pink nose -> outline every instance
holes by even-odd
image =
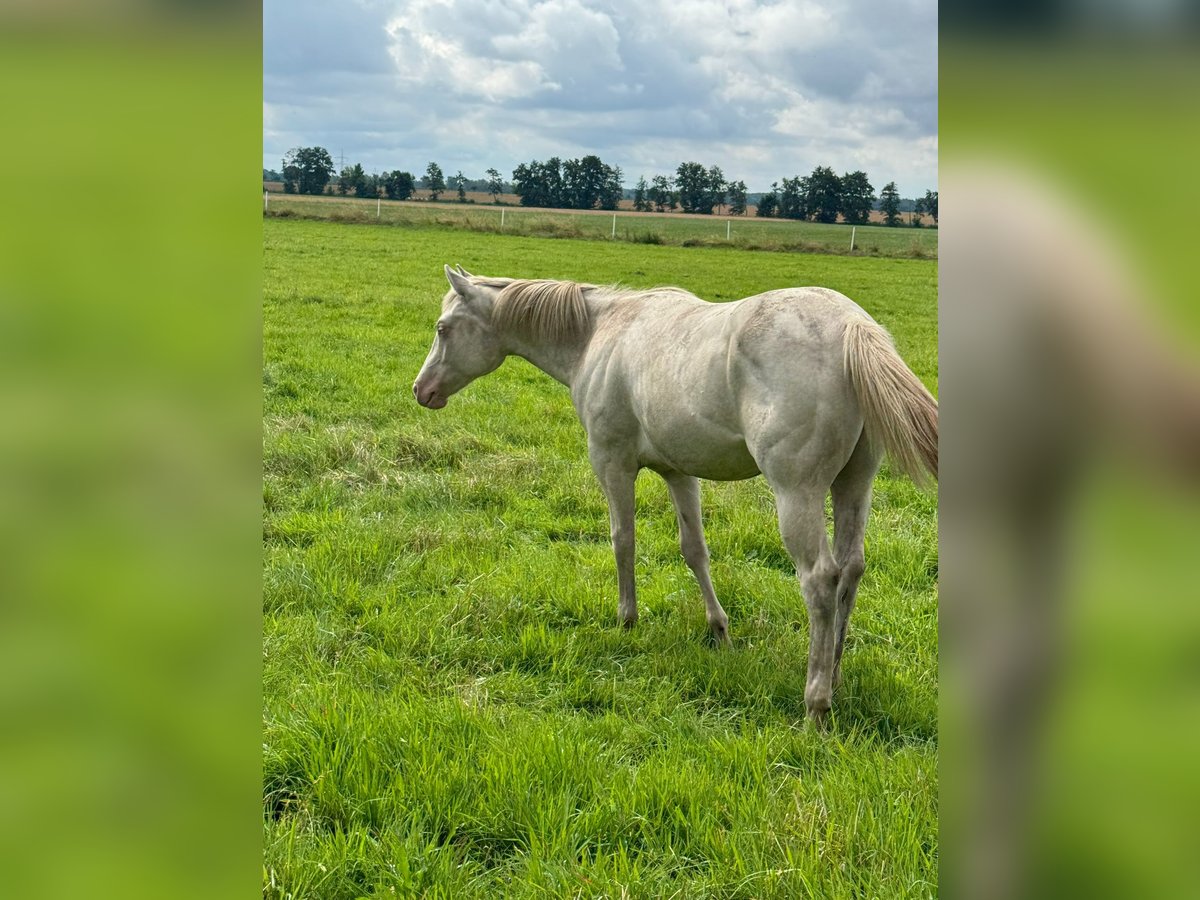
[[[446,398],[440,396],[436,387],[427,385],[422,385],[419,379],[414,385],[413,390],[414,396],[418,403],[424,407],[431,409],[442,409],[446,404]]]

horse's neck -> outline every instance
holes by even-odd
[[[601,340],[610,340],[612,335],[624,329],[635,316],[643,301],[640,297],[622,298],[615,303],[611,298],[599,298],[585,293],[585,301],[589,306],[590,331],[586,336],[562,343],[550,342],[539,343],[527,340],[513,339],[509,341],[509,352],[523,358],[568,387],[573,386],[576,375],[587,351],[599,331],[609,336]]]
[[[564,385],[571,386],[587,345],[586,339],[565,344],[545,343],[537,343],[526,340],[511,341],[510,352],[526,360]]]

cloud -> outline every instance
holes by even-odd
[[[264,152],[268,161],[296,144],[324,143],[335,154],[341,149],[370,169],[422,169],[430,158],[474,176],[492,165],[507,173],[522,160],[593,152],[624,169],[628,180],[672,170],[684,159],[720,165],[730,177],[746,179],[752,190],[823,164],[845,171],[863,167],[880,184],[895,179],[908,196],[936,186],[936,3],[931,0],[871,0],[859,4],[740,0],[414,0],[323,5],[266,0],[264,8]]]

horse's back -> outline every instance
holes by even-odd
[[[729,306],[736,311],[735,316],[740,343],[749,349],[755,343],[771,346],[777,343],[792,346],[799,344],[811,352],[830,347],[840,353],[846,322],[853,316],[868,316],[853,300],[838,292],[824,287],[797,287],[770,291],[745,298]]]
[[[822,386],[835,390],[845,384],[844,359],[845,324],[853,317],[867,315],[860,307],[844,295],[826,288],[791,288],[762,293],[731,304],[731,320],[729,333],[731,372],[748,384],[761,384],[776,392],[811,394]]]
[[[795,288],[768,292],[724,305],[680,297],[651,299],[636,309],[624,310],[620,328],[605,336],[593,360],[593,373],[579,409],[585,422],[605,420],[605,428],[639,437],[639,462],[654,468],[671,468],[709,478],[741,478],[756,474],[755,450],[788,435],[803,436],[826,431],[837,444],[856,440],[862,423],[843,366],[843,335],[848,317],[865,314],[848,298],[824,288]]]

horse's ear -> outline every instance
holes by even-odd
[[[469,278],[474,276],[472,274],[466,270],[460,265],[456,265],[455,269],[456,268],[459,273]]]
[[[450,285],[457,294],[465,299],[471,299],[473,292],[473,287],[470,281],[470,277],[464,273],[451,269],[449,265],[445,265],[444,270]]]

